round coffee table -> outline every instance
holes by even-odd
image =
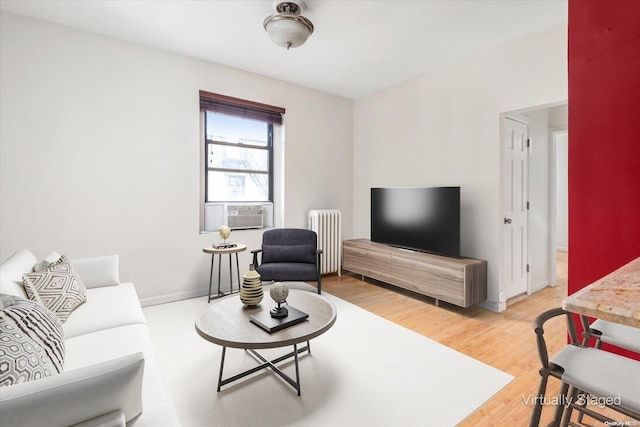
[[[228,296],[215,301],[200,311],[195,318],[195,327],[198,334],[205,339],[223,347],[219,374],[217,391],[219,392],[222,386],[263,369],[269,368],[297,390],[298,397],[301,393],[298,361],[298,354],[310,351],[309,341],[330,329],[336,321],[337,313],[335,305],[322,296],[308,291],[290,289],[287,301],[288,305],[308,314],[308,318],[278,331],[270,333],[250,321],[250,316],[263,311],[267,312],[276,305],[269,296],[270,286],[264,286],[265,297],[258,307],[245,307],[237,295]],[[225,379],[222,378],[227,347],[244,349],[248,351],[262,363],[254,368]],[[293,351],[275,359],[267,360],[255,350],[257,349],[276,348],[289,346],[293,345]],[[279,369],[276,364],[288,359],[294,356],[296,377],[294,380]],[[298,349],[298,344],[306,342],[306,346]]]

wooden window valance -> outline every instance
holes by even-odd
[[[200,91],[200,110],[219,113],[276,124],[282,124],[283,120],[284,108],[263,104],[256,102],[213,93],[204,91]]]

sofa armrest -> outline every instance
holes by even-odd
[[[68,426],[80,423],[117,411],[123,411],[127,423],[142,412],[142,385],[144,366],[143,352],[139,352],[123,357],[78,369],[65,372],[42,379],[3,387],[0,393],[0,410],[3,425],[45,426]]]
[[[96,257],[72,259],[70,261],[78,275],[82,280],[86,288],[92,288],[116,285],[120,284],[119,273],[119,259],[118,255],[109,255]]]

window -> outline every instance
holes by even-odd
[[[206,111],[205,116],[205,143],[206,147],[205,202],[255,202],[273,201],[273,182],[272,178],[273,160],[273,124]]]
[[[238,222],[240,218],[232,218],[228,215],[246,215],[255,213],[251,210],[257,205],[266,209],[264,216],[265,222],[257,221],[265,226],[271,226],[273,219],[272,209],[274,198],[274,164],[279,166],[279,161],[274,161],[274,131],[281,139],[281,130],[277,129],[282,123],[282,119],[285,109],[208,92],[200,91],[200,104],[202,127],[203,150],[201,199],[203,216],[201,222],[201,231],[215,231],[219,225],[225,224],[231,226],[231,222]],[[238,205],[254,205],[248,210],[238,214]],[[249,225],[243,228],[253,228]]]

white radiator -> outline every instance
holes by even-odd
[[[316,232],[318,239],[318,249],[323,250],[322,259],[322,267],[321,274],[336,272],[341,275],[342,246],[341,229],[341,214],[339,210],[335,209],[327,210],[311,210],[309,213],[309,229]]]

